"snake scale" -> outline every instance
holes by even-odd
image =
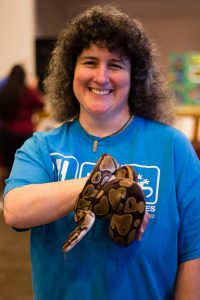
[[[134,169],[130,165],[120,166],[114,158],[107,154],[103,154],[97,162],[76,202],[74,219],[78,226],[71,232],[62,248],[63,252],[68,252],[83,238],[92,227],[96,218],[105,219],[110,219],[109,230],[109,235],[112,240],[120,245],[127,246],[136,238],[145,214],[145,197],[141,188],[137,181],[137,175]]]

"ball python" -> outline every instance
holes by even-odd
[[[103,154],[98,160],[85,185],[82,191],[79,195],[76,201],[74,219],[78,225],[70,234],[62,247],[63,252],[68,252],[83,238],[92,227],[96,218],[105,219],[109,219],[110,221],[108,232],[111,239],[120,245],[127,246],[136,238],[144,217],[145,211],[145,197],[141,188],[137,181],[137,175],[134,169],[130,165],[120,166],[114,158],[107,154]]]

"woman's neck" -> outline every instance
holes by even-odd
[[[82,127],[88,134],[102,138],[112,135],[123,129],[123,128],[127,126],[132,117],[130,113],[129,113],[125,115],[119,115],[119,117],[115,118],[106,119],[102,117],[97,116],[94,120],[94,118],[87,117],[87,119],[82,118],[80,114],[79,120],[80,124]]]

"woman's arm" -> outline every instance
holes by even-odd
[[[56,220],[64,216],[73,211],[76,199],[83,187],[86,182],[87,178],[81,178],[79,179],[75,179],[58,182],[49,183],[43,184],[33,184],[13,189],[7,193],[4,199],[4,215],[5,221],[8,225],[19,229],[28,228],[35,226],[43,225]]]
[[[195,300],[200,299],[200,258],[192,260],[182,263],[179,268],[177,279],[175,294],[175,300]]]

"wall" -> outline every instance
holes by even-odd
[[[34,0],[0,0],[0,35],[1,39],[0,56],[0,79],[5,76],[6,76],[13,64],[18,63],[23,63],[27,72],[30,76],[34,75],[35,71],[35,55],[34,46],[35,36],[34,13]]]

